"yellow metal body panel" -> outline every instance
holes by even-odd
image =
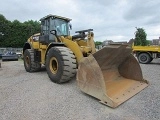
[[[32,45],[34,49],[39,49],[39,42],[32,42]]]
[[[82,51],[81,51],[79,46],[76,41],[72,41],[63,37],[62,35],[60,38],[65,45],[65,47],[66,45],[68,49],[69,47],[73,53],[74,53],[77,60],[78,63],[83,57]]]
[[[79,61],[84,57],[83,53],[84,54],[92,53],[94,51],[91,49],[96,49],[94,48],[93,48],[89,45],[87,44],[92,44],[91,42],[89,43],[83,40],[75,41],[77,40],[73,41],[71,40],[71,36],[70,38],[69,36],[65,38],[62,36],[58,38],[61,40],[61,41],[67,48],[71,49],[71,50],[75,55],[77,61],[79,64]],[[32,39],[32,35],[28,40],[28,41],[32,46],[33,49],[38,49],[36,50],[41,51],[41,64],[44,64],[45,62],[45,58],[47,50],[51,43],[48,45],[44,45],[40,43],[39,42]]]
[[[78,39],[74,40],[73,41],[71,36],[65,36],[67,37],[60,36],[59,38],[60,42],[64,43],[64,44],[67,48],[71,49],[71,50],[74,54],[76,58],[78,64],[79,62],[84,56],[95,53],[96,49],[95,48],[94,40],[93,39],[94,35],[93,32],[88,32],[87,36],[87,40],[80,40],[82,39],[78,40],[76,40]],[[36,40],[33,40],[33,37],[36,36],[40,36],[40,33],[36,33],[38,34],[35,34],[28,39],[28,41],[32,46],[32,48],[37,50],[40,51],[41,51],[41,64],[45,64],[45,57],[47,53],[46,53],[48,49],[49,46],[50,48],[50,44],[53,44],[51,43],[48,45],[44,45],[38,42],[40,41]],[[55,37],[56,42],[58,42],[57,38]]]
[[[86,53],[90,53],[92,51],[91,47],[84,46],[80,46],[82,47],[80,48],[83,54],[84,53],[85,54]]]
[[[41,53],[41,64],[45,64],[45,58],[46,50],[42,49],[40,49]]]
[[[87,46],[87,42],[83,40],[80,40],[76,41],[79,46]]]
[[[92,54],[96,52],[95,46],[93,38],[94,36],[93,32],[88,32],[88,37],[87,35],[88,39],[86,41],[84,40],[74,40],[72,41],[70,36],[69,38],[69,36],[65,38],[62,36],[60,38],[61,42],[64,43],[67,48],[70,48],[73,53],[74,53],[78,63],[80,62],[80,60],[85,56],[82,54],[88,54],[88,55],[92,53]]]
[[[147,51],[156,52],[160,52],[160,46],[132,46],[133,51],[142,51],[149,52]]]
[[[32,35],[28,40],[28,41],[32,46],[33,49],[39,49],[39,41],[36,41],[32,39]],[[36,33],[35,35],[37,35]]]
[[[90,46],[92,49],[92,54],[96,52],[95,44],[93,39],[94,37],[94,33],[93,32],[89,32],[88,35],[87,46]]]
[[[48,45],[44,45],[40,44],[40,49],[46,50],[47,46]]]
[[[40,42],[40,46],[39,51],[41,51],[41,64],[45,64],[45,59],[46,51],[48,46],[46,45],[42,45]]]

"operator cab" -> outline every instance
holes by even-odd
[[[51,33],[52,30],[55,30],[58,37],[59,36],[68,36],[69,34],[69,27],[71,19],[67,18],[54,15],[49,15],[40,19],[41,23],[41,31],[40,42],[46,44],[48,44],[52,42],[56,42],[55,40],[55,36],[52,34]]]

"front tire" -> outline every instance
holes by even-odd
[[[41,68],[41,64],[37,62],[34,61],[34,50],[30,49],[26,49],[24,52],[24,60],[23,58],[24,62],[24,66],[26,71],[29,72],[36,72],[40,70]]]
[[[48,75],[51,80],[52,81],[56,83],[61,83],[66,82],[70,80],[75,76],[76,70],[76,59],[72,51],[69,49],[65,47],[54,47],[50,49],[47,54],[46,61],[46,68]]]

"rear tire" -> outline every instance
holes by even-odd
[[[147,53],[140,53],[138,56],[138,61],[143,64],[146,64],[151,62],[152,60],[149,54]]]
[[[24,52],[24,66],[26,71],[29,72],[36,72],[40,70],[41,68],[41,64],[37,62],[34,62],[34,50],[30,49],[26,49]]]
[[[46,61],[46,68],[48,75],[52,82],[59,83],[61,83],[66,82],[70,80],[75,76],[76,72],[76,59],[72,51],[69,49],[65,47],[54,47],[50,49],[47,54]]]

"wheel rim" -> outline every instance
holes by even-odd
[[[54,57],[53,56],[50,60],[49,66],[52,73],[55,74],[57,73],[58,69],[58,62],[56,58]]]
[[[141,61],[146,61],[147,59],[147,57],[145,56],[141,56]]]
[[[30,61],[28,56],[26,56],[25,59],[25,63],[28,68],[30,64]]]

